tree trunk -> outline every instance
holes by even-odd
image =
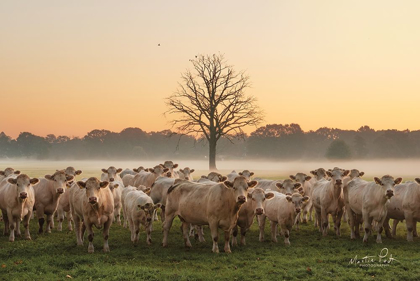
[[[209,144],[209,170],[211,171],[215,171],[217,170],[216,165],[216,149],[217,141],[215,137],[210,137]]]

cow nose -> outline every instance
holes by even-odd
[[[114,178],[110,178],[110,181],[113,182],[114,180]]]
[[[342,184],[342,180],[341,179],[337,179],[336,182],[337,185],[341,185]]]
[[[302,208],[296,208],[296,213],[300,213],[301,209]]]
[[[27,198],[27,193],[25,192],[21,192],[20,194],[20,198],[24,199]]]
[[[246,202],[246,197],[242,195],[238,197],[238,202],[242,203]]]
[[[64,189],[62,188],[58,188],[57,191],[57,193],[61,194],[64,193]]]
[[[393,190],[387,190],[386,196],[390,198],[391,197],[394,195],[393,192]]]
[[[97,198],[95,197],[90,197],[89,199],[89,203],[93,204],[97,202]]]
[[[264,211],[263,208],[257,208],[256,211],[257,216],[258,215],[262,215]]]

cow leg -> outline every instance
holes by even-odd
[[[191,243],[189,239],[189,232],[190,224],[184,221],[182,221],[182,229],[184,241],[185,247],[190,248],[192,247]]]
[[[165,207],[163,204],[161,207],[161,221],[164,222],[165,218]]]
[[[74,223],[73,218],[71,212],[66,212],[66,217],[68,225],[68,230],[71,231],[73,230],[72,223],[72,221],[74,225]]]
[[[163,238],[162,245],[163,247],[167,247],[168,245],[168,237],[169,231],[172,225],[173,221],[175,217],[174,212],[170,212],[165,214],[165,218],[163,226]]]
[[[414,223],[413,227],[414,225],[413,234],[414,237],[418,237],[416,226],[417,222],[415,219],[413,225]]]
[[[61,232],[62,230],[62,226],[64,219],[64,211],[60,205],[57,209],[57,215],[58,225],[57,230]]]
[[[277,222],[271,221],[271,240],[276,243],[278,242],[277,239]],[[280,230],[283,231],[283,229]]]
[[[406,221],[407,235],[407,241],[412,242],[413,240],[413,232],[415,225],[413,217],[411,213],[404,212],[406,213],[404,213]]]
[[[79,246],[83,245],[83,242],[81,228],[81,220],[79,216],[75,215],[74,217],[75,231],[77,241],[77,245]]]
[[[245,236],[247,232],[248,229],[245,227],[243,228],[241,228],[241,245],[245,246],[246,245],[246,241]]]
[[[308,210],[309,214],[309,221],[312,221],[312,217],[313,209],[312,199],[311,198],[309,205],[310,203],[309,212]]]
[[[289,246],[290,245],[289,236],[290,238],[290,233],[292,229],[292,226],[290,225],[281,225],[282,233],[282,234],[284,237],[284,242],[286,246]]]
[[[109,230],[112,224],[112,219],[110,216],[107,221],[104,224],[103,236],[104,240],[103,251],[106,252],[110,252],[109,243],[108,244],[109,236]],[[92,245],[93,247],[93,242]]]
[[[44,208],[41,206],[37,206],[36,210],[36,214],[38,219],[39,227],[39,234],[42,234],[43,232],[43,226],[45,221],[44,214]]]
[[[294,224],[296,225],[296,230],[299,230],[299,226],[301,219],[300,221],[300,216],[301,214],[300,213],[296,216]]]
[[[32,215],[32,211],[29,211],[27,215],[24,217],[23,224],[25,228],[25,239],[27,240],[31,240],[30,232],[29,229],[29,225],[30,219]]]
[[[231,251],[229,243],[231,232],[229,229],[228,231],[224,231],[225,244],[224,249],[225,253],[231,253]]]
[[[154,221],[158,221],[159,219],[158,218],[157,209],[155,209],[153,213],[153,219]]]
[[[349,224],[351,232],[351,240],[352,240],[356,239],[355,228],[356,222],[355,224],[356,218],[356,216],[349,206],[346,205],[346,213],[348,214]]]
[[[146,241],[148,245],[151,245],[152,243],[151,235],[152,231],[152,222],[151,222],[147,225],[148,226],[144,228],[146,228],[147,237],[147,241]]]
[[[324,209],[321,209],[321,224],[322,232],[323,236],[327,236],[328,234],[329,224],[328,219],[328,215]]]
[[[343,209],[340,209],[337,213],[334,227],[336,231],[336,235],[339,236],[341,236],[340,227],[341,229],[341,223],[342,217],[344,212]]]
[[[20,224],[21,220],[18,218],[16,218],[16,225],[15,236],[17,237],[21,237]]]
[[[115,211],[116,211],[116,220],[118,225],[121,225],[121,205],[119,204]]]
[[[52,215],[52,217],[50,221],[50,226],[49,224],[50,229],[49,233],[51,233],[51,228],[52,230],[55,226],[54,218],[56,213],[55,211]]]
[[[389,225],[390,218],[388,217],[386,217],[384,223],[383,222],[383,227],[385,231],[385,234],[387,238],[391,238],[393,237],[390,230],[391,230],[390,223]]]
[[[198,226],[196,225],[195,227],[196,235],[198,235],[198,239],[200,243],[205,242],[203,227],[204,226]]]
[[[218,240],[218,226],[217,222],[211,222],[209,225],[210,230],[212,238],[213,243],[212,252],[217,253],[219,253]]]
[[[259,231],[260,229],[259,237],[259,241],[262,242],[264,241],[264,236],[265,224],[265,220],[266,216],[265,215],[261,215],[258,217],[259,223]]]
[[[46,232],[49,233],[51,233],[51,229],[53,222],[53,214],[47,214]]]
[[[136,244],[138,241],[138,235],[140,230],[139,221],[136,221],[131,218],[129,220],[131,236],[131,240],[133,244]]]
[[[94,237],[94,233],[92,228],[92,224],[88,223],[87,224],[85,220],[84,224],[85,224],[88,236],[89,245],[88,246],[88,253],[94,253],[94,247],[93,243]]]
[[[362,215],[363,217],[363,221],[365,229],[365,233],[364,235],[363,242],[367,243],[368,242],[368,238],[370,234],[372,227],[372,222],[373,218],[371,218],[368,216],[370,215],[365,212],[364,211]]]
[[[14,242],[15,238],[15,234],[16,220],[13,216],[11,210],[9,211],[8,209],[7,216],[8,216],[10,232],[9,239],[10,242]]]
[[[4,227],[4,236],[8,236],[10,233],[9,217],[8,216],[7,211],[2,210],[3,218],[5,226]]]
[[[232,230],[232,247],[235,246],[237,246],[237,239],[238,231],[238,227],[236,224]]]

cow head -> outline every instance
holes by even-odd
[[[303,188],[305,181],[308,181],[313,177],[309,176],[308,176],[304,173],[298,173],[294,176],[295,175],[291,175],[289,176],[290,178],[291,179],[302,185]]]
[[[343,177],[348,175],[350,171],[348,170],[336,169],[332,169],[334,170],[328,171],[326,173],[331,179],[331,180],[335,187],[339,187],[341,188],[343,182],[342,181]]]
[[[45,179],[46,179],[53,183],[54,188],[57,194],[63,194],[70,183],[74,178],[72,175],[67,175],[64,170],[58,170],[52,175],[45,175]]]
[[[111,166],[107,169],[102,169],[102,172],[106,174],[107,174],[108,179],[111,183],[112,182],[116,179],[117,175],[121,173],[123,169],[119,168],[118,169],[113,166]]]
[[[360,171],[356,169],[353,169],[351,170],[349,175],[351,179],[353,179],[357,177],[362,177],[364,174],[364,172],[360,172]]]
[[[259,188],[255,188],[248,192],[248,199],[252,200],[252,203],[254,208],[254,212],[256,215],[260,215],[264,214],[263,202],[266,200],[271,200],[274,196],[274,194],[270,192],[269,193],[265,193],[263,189]]]
[[[70,166],[66,168],[65,171],[65,172],[67,175],[71,175],[75,177],[76,176],[82,174],[82,171],[80,170],[76,170],[74,167]]]
[[[143,204],[138,204],[137,207],[138,207],[138,211],[143,212],[146,226],[152,223],[154,211],[159,208],[161,207],[161,203],[159,203],[155,205],[151,202],[149,202],[142,205]]]
[[[162,166],[169,169],[169,170],[173,175],[173,169],[177,168],[178,166],[178,164],[174,164],[173,161],[165,161],[164,164],[159,164]]]
[[[0,171],[0,176],[8,177],[8,176],[13,174],[15,175],[19,175],[20,173],[20,171],[16,170],[15,172],[14,168],[11,168],[10,167],[6,168],[4,171]]]
[[[233,190],[234,194],[235,200],[238,204],[242,204],[246,202],[247,201],[247,197],[248,189],[251,188],[255,187],[258,183],[259,182],[255,181],[248,182],[245,177],[241,176],[239,176],[235,178],[233,182],[227,181],[227,180],[223,182],[226,187]]]
[[[243,176],[249,181],[254,174],[254,172],[250,172],[249,170],[245,170],[241,172],[239,172],[240,177],[241,176]]]
[[[311,197],[306,196],[302,196],[302,195],[298,193],[294,193],[294,194],[286,196],[286,200],[293,204],[294,204],[294,206],[295,214],[299,214],[303,206],[307,203],[310,198]]]
[[[85,188],[86,192],[86,196],[88,200],[89,203],[93,205],[99,203],[99,195],[101,191],[101,189],[106,188],[109,184],[109,182],[105,181],[100,181],[95,177],[90,177],[86,182],[82,181],[78,181],[77,184],[81,189]]]
[[[184,167],[186,168],[182,169],[179,170],[180,174],[180,178],[188,180],[192,180],[192,178],[191,174],[196,170],[192,169],[188,168],[190,167]]]
[[[116,188],[120,187],[119,186],[119,184],[115,182],[110,182],[109,185],[109,189],[112,191]]]
[[[210,181],[217,182],[224,182],[226,179],[227,178],[223,176],[219,173],[215,172],[210,172],[207,177]]]
[[[8,183],[9,183],[16,186],[17,192],[17,200],[20,202],[24,201],[27,198],[30,191],[30,186],[33,185],[37,184],[39,181],[39,179],[35,178],[30,179],[27,175],[23,174],[19,174],[16,178],[10,178],[8,179]]]
[[[374,179],[376,184],[380,186],[382,189],[386,198],[389,199],[394,195],[394,187],[396,184],[400,184],[402,182],[402,178],[398,178],[394,180],[394,178],[393,177],[389,175],[385,175],[380,179],[376,177]]]
[[[137,168],[134,168],[133,170],[134,172],[139,173],[139,172],[144,170],[146,169],[142,166],[141,166]]]
[[[157,165],[153,168],[148,168],[149,172],[154,174],[158,177],[159,176],[164,176],[164,172],[165,173],[169,171],[169,168],[166,168],[162,165]]]
[[[281,193],[283,193],[287,195],[291,195],[296,192],[302,193],[303,195],[303,189],[300,183],[294,183],[292,180],[288,179],[287,179],[282,182],[282,183],[280,182],[276,183],[276,187],[278,187],[279,188]]]

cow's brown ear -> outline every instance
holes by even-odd
[[[225,183],[223,184],[229,188],[233,188],[233,183],[229,181],[226,180],[222,183]]]
[[[292,202],[292,197],[289,195],[287,195],[286,198],[288,202]]]
[[[223,182],[227,180],[227,177],[225,176],[221,176],[223,177],[219,177],[220,182]]]
[[[78,175],[82,174],[82,170],[79,170],[75,171],[75,174]]]
[[[316,170],[312,170],[311,172],[310,170],[310,173],[316,176],[317,172]]]
[[[277,184],[276,182],[276,187],[281,188],[279,189],[283,188],[283,184],[279,182]]]
[[[37,178],[32,178],[31,180],[30,178],[30,183],[33,185],[37,184],[39,181],[39,179]]]
[[[100,185],[101,188],[104,188],[108,186],[109,182],[107,181],[101,181],[99,185]]]
[[[179,165],[178,164],[174,164],[173,167],[173,168],[177,168]]]
[[[182,173],[184,173],[184,170],[182,169],[178,170]]]
[[[343,174],[343,176],[347,176],[350,172],[350,170],[345,170]]]
[[[107,169],[102,169],[100,170],[104,173],[108,173]]]
[[[295,183],[294,186],[294,188],[297,188],[301,187],[301,183]]]
[[[148,169],[149,171],[148,172],[152,173],[156,173],[155,172],[154,168],[150,168]]]
[[[257,181],[251,181],[249,182],[248,183],[248,187],[251,188],[255,187],[258,183]]]
[[[365,173],[364,172],[360,172],[359,175],[361,178]]]
[[[54,180],[54,178],[50,175],[45,175],[44,178],[50,180]]]
[[[14,171],[14,174],[19,175],[21,173],[18,169],[17,171]]]
[[[202,175],[201,178],[206,179],[208,179],[208,177],[204,175]]]
[[[148,196],[150,194],[151,190],[152,189],[148,187],[144,189],[143,192],[147,194]]]
[[[376,177],[374,177],[374,179],[375,183],[381,185],[382,183],[380,179]]]
[[[415,178],[415,181],[420,184],[420,178]]]
[[[162,204],[160,203],[158,203],[154,205],[154,209],[156,209],[161,208]]]
[[[118,188],[119,186],[119,184],[114,184],[113,186],[114,188]]]
[[[308,196],[304,196],[302,200],[302,202],[306,202],[311,198]]]
[[[77,185],[78,185],[80,189],[82,189],[86,187],[86,183],[82,181],[77,181]]]
[[[244,174],[241,172],[237,173],[241,176]]]
[[[330,177],[332,177],[332,173],[330,171],[326,171],[326,174]]]
[[[402,182],[402,178],[400,177],[394,180],[395,185],[396,184],[400,184]]]
[[[196,170],[194,169],[192,169],[191,168],[190,173],[192,173]]]
[[[166,168],[162,171],[165,172],[169,171],[169,168]]]
[[[297,178],[295,176],[291,175],[289,175],[289,177],[290,179],[295,180]]]
[[[266,193],[265,195],[265,199],[269,200],[273,198],[274,198],[274,194],[270,192],[271,193]]]
[[[74,178],[75,177],[71,175],[67,175],[66,177],[66,181],[72,181]]]
[[[5,175],[5,172],[4,171],[0,171],[0,175]]]
[[[120,169],[117,169],[117,173],[121,173],[122,172],[122,168],[118,168]]]
[[[305,179],[307,181],[311,180],[313,178],[310,176],[306,176]]]
[[[8,182],[14,185],[17,184],[17,179],[10,178],[9,177]]]
[[[134,168],[133,171],[137,173],[140,171],[136,168]]]
[[[250,172],[250,176],[253,176],[254,174],[254,172]]]
[[[249,198],[247,199],[252,199],[252,192],[248,192],[247,197]]]

